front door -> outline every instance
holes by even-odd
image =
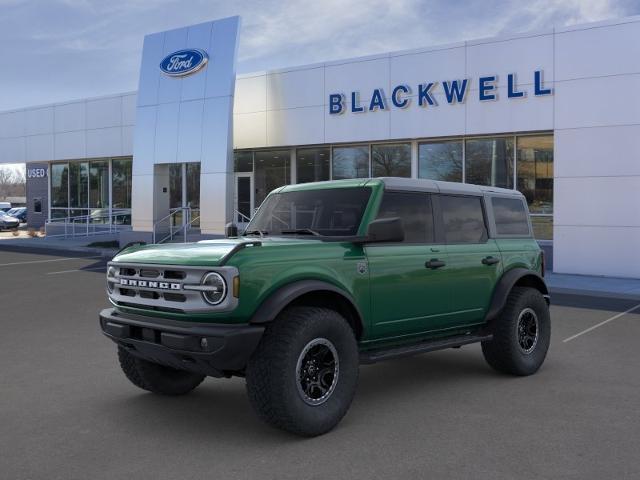
[[[253,214],[254,208],[254,196],[253,173],[249,172],[240,172],[235,174],[234,214],[233,216],[234,220],[240,230],[246,227]]]
[[[384,338],[405,337],[441,329],[447,324],[450,311],[450,284],[446,279],[448,272],[448,257],[445,245],[436,243],[431,195],[426,193],[398,192],[387,191],[384,195],[378,214],[378,218],[401,217],[406,235],[403,243],[368,244],[365,248],[369,266],[370,278],[371,306],[374,338]]]

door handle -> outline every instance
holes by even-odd
[[[445,262],[437,259],[431,259],[425,263],[425,267],[431,269],[437,269],[445,266],[446,264]]]
[[[494,265],[500,262],[500,259],[497,258],[492,256],[488,256],[482,259],[482,264],[487,265]]]

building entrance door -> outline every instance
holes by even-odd
[[[233,215],[234,221],[238,226],[239,230],[244,229],[247,225],[253,214],[254,206],[254,180],[252,172],[239,172],[235,174],[234,214]]]
[[[200,206],[200,163],[182,163],[180,164],[172,164],[169,169],[169,188],[170,198],[169,205],[171,216],[170,218],[172,227],[179,227],[189,223],[188,227],[199,228]]]

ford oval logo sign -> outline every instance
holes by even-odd
[[[205,67],[208,61],[208,55],[205,51],[198,49],[185,49],[171,53],[164,58],[160,64],[160,69],[167,75],[173,77],[179,77],[189,75],[195,73]]]

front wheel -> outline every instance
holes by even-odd
[[[197,387],[204,380],[205,376],[198,374],[181,370],[158,364],[136,357],[120,346],[118,348],[118,356],[121,367],[126,376],[135,386],[153,393],[165,395],[182,395],[188,393]]]
[[[498,318],[493,321],[493,339],[482,343],[482,352],[488,364],[496,370],[505,373],[523,376],[530,375],[536,372],[545,360],[550,343],[550,333],[551,329],[549,308],[542,294],[537,289],[522,287],[514,287],[507,299],[505,307]]]
[[[314,307],[295,307],[286,310],[267,328],[261,342],[249,361],[246,374],[247,391],[251,404],[261,419],[273,426],[302,436],[315,436],[328,432],[339,422],[346,413],[353,399],[357,384],[359,360],[357,344],[352,330],[343,317],[333,310]]]

